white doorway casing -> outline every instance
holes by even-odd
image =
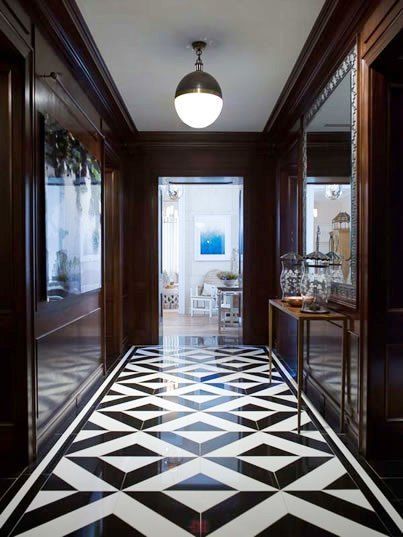
[[[183,189],[183,194],[179,200],[178,206],[179,224],[179,309],[178,307],[179,314],[186,314],[186,262],[184,246],[186,243],[186,222],[184,217],[185,213],[187,194],[185,186]]]

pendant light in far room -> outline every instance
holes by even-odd
[[[201,55],[206,46],[206,42],[201,41],[192,42],[192,46],[197,56],[195,64],[196,70],[188,74],[182,78],[177,87],[175,95],[175,108],[178,115],[185,124],[193,128],[203,128],[207,127],[216,121],[220,114],[223,106],[222,91],[216,79],[211,75],[203,70],[203,63],[201,59]]]

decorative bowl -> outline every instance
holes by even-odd
[[[287,304],[292,307],[301,307],[303,302],[303,298],[300,296],[289,296],[284,299]]]

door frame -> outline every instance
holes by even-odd
[[[201,178],[206,177],[223,178],[236,177],[241,179],[239,192],[238,211],[238,241],[237,241],[239,253],[238,269],[241,277],[240,283],[243,287],[244,279],[244,257],[243,253],[244,247],[244,190],[245,178],[241,175],[228,175],[205,174],[196,176],[186,175],[170,175],[161,177],[180,178],[187,178],[191,179],[192,177]],[[158,272],[159,270],[158,278],[159,324],[159,337],[163,336],[163,310],[161,300],[161,287],[162,261],[162,235],[163,231],[162,220],[162,198],[160,186],[161,176],[158,179]],[[244,316],[243,297],[243,293],[241,294],[240,307],[242,313],[241,338],[243,337],[243,320]],[[217,181],[217,183],[211,183],[211,186],[222,185],[233,185],[233,183],[221,183]],[[199,182],[194,181],[193,186],[201,185],[206,186],[206,183]],[[179,285],[179,290],[184,289],[186,294],[186,287]],[[183,267],[181,264],[182,257],[180,255],[179,265]],[[184,191],[181,199],[186,196],[186,191]],[[179,223],[179,229],[185,225]],[[185,269],[179,273],[185,275]],[[177,207],[180,208],[180,199]],[[187,183],[191,187],[192,182]],[[242,258],[241,255],[241,245],[242,247]]]
[[[243,278],[245,282],[243,296],[243,321],[242,325],[243,335],[243,340],[248,339],[247,327],[253,323],[247,324],[252,313],[248,308],[248,303],[249,297],[252,292],[250,281],[248,276],[249,262],[247,234],[248,233],[249,217],[248,212],[249,202],[248,198],[249,192],[249,187],[251,176],[246,174],[245,170],[237,169],[230,170],[230,171],[218,168],[213,171],[207,170],[186,170],[177,167],[164,174],[164,170],[152,173],[151,190],[151,213],[153,232],[150,238],[151,242],[151,254],[150,265],[152,276],[152,288],[158,291],[152,293],[150,308],[151,318],[151,339],[153,344],[159,342],[159,227],[158,198],[159,194],[158,183],[160,177],[205,177],[209,176],[220,177],[243,177],[243,200],[244,209],[243,213],[244,233]]]

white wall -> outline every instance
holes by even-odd
[[[184,192],[179,205],[180,237],[179,251],[180,261],[180,268],[179,279],[182,284],[180,288],[185,290],[185,297],[180,297],[180,302],[183,306],[179,311],[189,313],[190,309],[190,302],[189,297],[190,289],[202,284],[205,274],[213,269],[225,271],[231,270],[231,261],[196,261],[194,247],[194,220],[196,215],[231,215],[231,236],[232,248],[239,248],[239,198],[240,186],[236,185],[184,185]]]
[[[316,249],[316,234],[318,224],[321,232],[320,239],[319,248],[321,252],[326,254],[329,250],[329,234],[332,230],[332,219],[340,212],[347,212],[351,217],[351,195],[349,187],[343,186],[343,191],[341,197],[336,200],[330,200],[325,197],[325,185],[308,185],[307,191],[306,208],[307,213],[306,232],[306,253],[310,253]],[[314,219],[313,215],[313,208],[317,209],[318,216]]]

